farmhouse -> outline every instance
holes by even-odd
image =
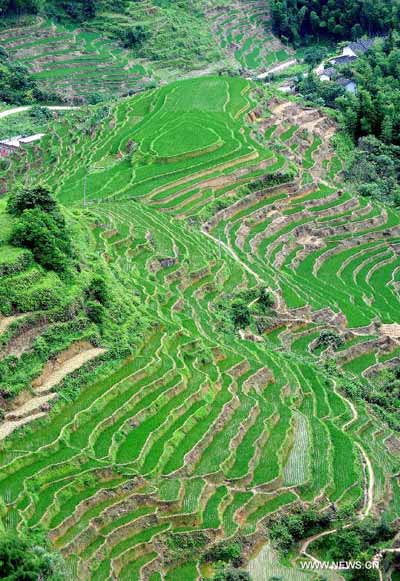
[[[325,68],[325,63],[321,63],[315,70],[315,72],[321,81],[330,81],[334,80],[343,86],[348,91],[352,93],[356,93],[356,86],[355,82],[345,78],[338,78],[335,67],[338,66],[348,65],[356,61],[359,56],[366,53],[373,45],[376,39],[360,39],[343,47],[342,54],[333,57],[328,60],[326,64],[329,65]]]
[[[340,56],[333,57],[329,62],[333,65],[344,65],[349,64],[353,62],[357,59],[357,56],[344,55],[340,55]]]
[[[357,58],[359,56],[366,53],[373,45],[376,39],[361,39],[351,43],[345,46],[342,51],[342,55],[345,56]]]
[[[356,92],[356,84],[353,80],[344,77],[337,79],[337,83],[343,87],[346,91],[355,94]]]
[[[319,77],[321,81],[329,81],[333,79],[337,74],[335,68],[331,67],[328,68],[323,70]]]
[[[22,147],[40,140],[45,134],[36,134],[31,136],[18,136],[5,140],[0,140],[0,157],[6,157],[21,150]]]

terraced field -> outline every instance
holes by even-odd
[[[7,52],[9,56],[27,67],[32,73],[33,78],[37,80],[42,88],[50,92],[55,92],[64,100],[84,100],[96,93],[106,97],[137,92],[143,88],[151,75],[139,60],[133,58],[128,51],[123,49],[116,43],[95,31],[88,31],[60,25],[38,17],[37,21],[27,26],[22,26],[0,32],[0,44]]]
[[[379,512],[394,520],[400,514],[399,458],[392,443],[398,437],[361,401],[353,403],[343,396],[321,362],[329,355],[343,369],[344,377],[359,376],[365,383],[374,366],[390,366],[400,351],[399,312],[400,222],[395,212],[341,190],[339,170],[341,162],[328,142],[336,127],[317,110],[273,99],[266,103],[262,94],[243,79],[218,77],[181,81],[121,102],[111,108],[98,107],[55,124],[53,133],[26,160],[33,173],[52,160],[52,171],[41,176],[63,204],[66,212],[87,227],[89,252],[101,258],[125,289],[127,303],[133,295],[153,323],[136,354],[83,389],[60,413],[44,414],[29,426],[13,432],[2,442],[0,488],[9,527],[45,525],[53,542],[68,560],[71,574],[83,579],[139,579],[198,580],[199,574],[197,555],[184,562],[170,558],[170,540],[202,530],[207,545],[240,532],[251,545],[264,536],[263,524],[272,514],[299,506],[353,506],[360,517]],[[238,292],[248,292],[252,324],[234,331],[221,325],[221,303],[229,305]],[[314,347],[321,330],[334,330],[343,340],[341,350],[326,352]],[[270,288],[275,304],[268,320],[256,309],[262,287]],[[253,115],[254,108],[263,109],[265,114]],[[55,383],[46,390],[51,393],[58,389]],[[86,180],[86,208],[82,203]]]
[[[225,5],[218,2],[214,3],[208,15],[213,22],[213,28],[216,36],[219,40],[223,52],[239,63],[241,68],[251,74],[265,72],[277,65],[293,59],[293,50],[285,45],[271,34],[269,8],[268,3],[263,0],[236,0]]]
[[[90,23],[90,27],[78,28],[72,25],[61,25],[43,17],[0,31],[0,46],[4,48],[11,58],[26,66],[43,89],[56,94],[64,101],[77,102],[87,102],[100,97],[107,98],[136,93],[160,80],[181,78],[209,70],[213,71],[226,67],[241,68],[249,74],[263,72],[278,64],[294,58],[292,52],[270,33],[268,6],[264,0],[236,0],[227,4],[221,0],[204,1],[198,0],[195,6],[195,15],[178,5],[166,7],[150,0],[131,1],[123,10],[101,12]],[[121,31],[134,29],[138,22],[148,33],[142,47],[127,50],[116,40]]]

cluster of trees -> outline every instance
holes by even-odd
[[[60,555],[51,549],[45,535],[39,532],[33,533],[19,537],[15,534],[2,532],[0,535],[0,571],[2,579],[32,581],[45,580],[54,581],[62,581],[67,578],[65,566]]]
[[[51,2],[47,2],[46,11],[49,15],[58,18],[66,16],[70,19],[77,22],[82,22],[94,18],[100,3],[98,0],[52,0]]]
[[[331,347],[335,351],[343,344],[343,340],[337,332],[330,330],[326,329],[321,332],[314,345],[314,349],[325,348]]]
[[[223,541],[214,545],[204,554],[203,559],[205,561],[214,564],[214,572],[213,581],[250,581],[250,577],[248,572],[242,568],[243,562],[241,555],[243,548],[241,543],[238,539],[231,541]]]
[[[400,16],[400,3],[396,0],[365,0],[361,3],[357,0],[271,0],[271,10],[273,31],[284,40],[295,45],[305,44],[311,36],[313,39],[326,38],[338,40],[352,38],[357,39],[365,33],[370,35],[382,33],[399,24]]]
[[[10,195],[7,205],[7,212],[15,218],[10,238],[10,244],[15,246],[30,249],[37,263],[46,269],[62,273],[68,270],[72,256],[72,245],[70,236],[66,226],[65,220],[60,211],[58,205],[48,190],[41,186],[30,188],[22,188]]]
[[[258,333],[263,333],[269,326],[273,316],[274,298],[264,286],[256,289],[245,290],[239,291],[232,295],[228,296],[224,296],[215,303],[217,326],[222,332],[229,333],[234,333],[241,329],[248,327],[254,324]]]
[[[17,16],[26,13],[34,14],[38,12],[43,4],[43,0],[0,0],[0,16]]]
[[[356,94],[348,93],[336,82],[322,82],[312,72],[305,78],[300,79],[296,87],[306,100],[316,105],[326,106],[336,110],[345,130],[357,146],[346,173],[349,180],[353,182],[361,194],[373,196],[379,199],[400,204],[400,33],[392,32],[384,39],[376,41],[374,46],[364,55],[360,57],[349,67],[342,68],[341,73],[355,81],[357,88]]]
[[[365,520],[356,522],[352,528],[340,529],[334,534],[320,539],[315,545],[316,549],[321,552],[326,560],[335,562],[344,561],[359,561],[363,563],[370,561],[377,552],[382,544],[393,539],[395,532],[395,528],[384,520],[374,521],[370,518]],[[348,571],[349,579],[353,581],[370,581],[380,579],[376,569],[351,569]]]
[[[120,41],[125,48],[134,49],[139,49],[144,43],[150,35],[150,28],[143,24],[137,24],[127,28],[122,28],[118,33]]]
[[[346,94],[345,99],[339,99],[337,106],[343,114],[346,126],[349,132],[355,140],[366,135],[373,134],[387,144],[392,144],[400,145],[400,36],[399,32],[393,32],[384,40],[377,41],[374,46],[362,57],[357,60],[350,70],[346,71],[355,81],[357,86],[357,91],[356,95]]]
[[[322,560],[336,562],[349,560],[364,562],[371,560],[382,544],[393,539],[396,532],[395,527],[384,520],[374,520],[370,518],[361,521],[357,519],[351,527],[342,528],[340,524],[341,520],[354,514],[354,510],[350,507],[339,512],[333,505],[329,511],[322,513],[311,508],[275,518],[274,517],[269,525],[269,536],[277,548],[286,553],[292,549],[301,540],[334,526],[337,528],[337,533],[324,537],[312,544],[312,550],[318,554]],[[349,572],[349,579],[360,581],[368,581],[376,578],[376,570],[363,570],[355,569]]]
[[[49,94],[42,91],[24,66],[10,60],[6,51],[0,47],[0,101],[7,103],[19,105],[29,104],[37,102],[51,101],[55,99],[54,95]]]
[[[17,17],[26,14],[36,14],[43,11],[50,16],[59,18],[65,16],[74,21],[81,22],[95,17],[98,8],[102,0],[0,0],[0,16],[13,17]]]
[[[354,151],[349,164],[345,172],[346,179],[351,182],[356,190],[360,195],[373,197],[382,201],[391,201],[396,207],[400,206],[400,146],[396,145],[389,145],[384,143],[375,137],[371,135],[359,139],[357,146]]]
[[[337,515],[334,510],[325,513],[321,513],[312,509],[309,509],[282,516],[273,520],[269,527],[269,535],[276,547],[285,552],[289,551],[300,540],[316,533],[329,527],[333,520],[337,519]]]
[[[376,414],[380,416],[392,429],[400,431],[399,400],[400,402],[400,366],[393,369],[387,369],[368,383],[359,381],[355,381],[341,380],[341,387],[346,394],[353,399],[362,399],[372,405]]]

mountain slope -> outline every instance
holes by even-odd
[[[41,89],[65,101],[83,101],[96,102],[101,99],[135,93],[166,79],[170,80],[207,72],[230,69],[242,69],[250,73],[262,72],[273,65],[289,59],[292,52],[270,33],[268,3],[264,0],[237,0],[227,3],[221,0],[197,0],[189,7],[182,3],[158,2],[152,0],[124,1],[119,9],[101,4],[95,18],[82,23],[75,23],[51,20],[46,14],[13,22],[12,27],[0,32],[0,47],[6,50],[12,60],[26,66]]]
[[[240,538],[245,554],[265,536],[265,525],[278,513],[313,506],[322,511],[331,504],[360,516],[384,514],[390,522],[400,515],[398,439],[390,415],[360,396],[353,402],[348,396],[354,381],[366,391],[376,370],[396,364],[400,350],[398,308],[400,223],[396,212],[343,191],[340,181],[341,162],[329,140],[335,136],[335,123],[316,109],[281,100],[240,78],[205,77],[177,82],[112,105],[89,108],[55,124],[51,133],[26,159],[32,181],[39,177],[55,194],[86,237],[88,268],[93,255],[104,267],[129,306],[134,299],[149,324],[134,354],[113,367],[99,367],[97,376],[68,403],[2,442],[0,492],[5,500],[7,519],[18,527],[44,525],[80,579],[159,579],[162,572],[170,580],[198,578],[198,564],[214,541]],[[25,168],[14,165],[4,171],[3,179],[18,176]],[[113,329],[118,346],[117,324]]]

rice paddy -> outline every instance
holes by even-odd
[[[344,339],[340,350],[329,354],[349,376],[361,376],[374,363],[386,364],[397,353],[399,338],[385,339],[380,325],[399,323],[398,284],[400,226],[396,217],[377,204],[367,203],[340,190],[323,170],[334,154],[327,138],[334,133],[333,123],[316,110],[273,99],[268,104],[271,117],[257,121],[266,142],[257,141],[247,120],[256,103],[252,84],[240,78],[208,77],[177,82],[106,107],[99,106],[58,122],[38,150],[29,153],[34,172],[39,157],[53,169],[41,177],[67,209],[89,230],[91,249],[109,265],[114,275],[137,299],[153,324],[137,355],[121,362],[117,371],[87,385],[73,402],[65,403],[63,414],[49,413],[2,441],[0,489],[10,521],[18,528],[42,524],[49,528],[51,540],[73,566],[80,578],[102,580],[107,578],[197,580],[199,562],[171,563],[167,560],[169,535],[204,531],[208,543],[240,533],[249,539],[259,538],[266,517],[303,502],[321,508],[330,503],[362,512],[367,479],[359,446],[370,458],[377,483],[373,490],[373,504],[384,506],[388,515],[396,514],[398,460],[377,436],[381,422],[362,404],[351,405],[320,365],[326,354],[314,346],[322,330],[333,329]],[[221,296],[227,303],[238,289],[253,291],[265,285],[275,297],[274,328],[231,332],[220,328],[216,304]],[[297,167],[285,183],[269,185],[258,178]],[[271,572],[282,572],[275,559],[267,555]],[[309,172],[312,182],[302,185],[303,172]],[[11,252],[4,260],[18,260]],[[86,181],[86,207],[82,202]]]

